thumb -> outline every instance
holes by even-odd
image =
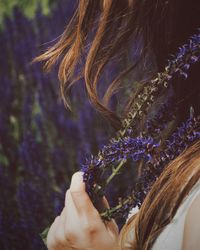
[[[85,192],[85,183],[83,181],[83,172],[79,172],[81,171],[74,173],[71,180],[70,191],[73,192]]]
[[[81,172],[75,172],[77,173],[73,174],[70,187],[70,193],[78,213],[81,214],[87,214],[95,209],[87,193],[86,192],[85,184],[83,181],[83,173]]]

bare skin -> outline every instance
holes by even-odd
[[[65,205],[62,211],[60,216],[57,217],[51,226],[47,238],[47,246],[49,250],[115,250],[119,247],[117,246],[118,240],[118,228],[114,220],[109,222],[105,223],[101,220],[99,213],[93,205],[90,199],[85,190],[85,185],[82,179],[82,172],[78,172],[73,175],[70,188],[66,193],[65,201]],[[104,197],[102,203],[105,207],[109,207],[107,200]]]
[[[182,250],[200,250],[200,195],[198,195],[192,203],[187,213],[185,223],[184,230],[184,234],[183,241]]]

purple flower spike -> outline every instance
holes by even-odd
[[[143,137],[141,136],[136,138],[126,137],[118,141],[114,141],[107,146],[104,146],[102,150],[101,150],[96,158],[92,156],[90,160],[89,160],[83,165],[81,169],[84,173],[83,177],[86,184],[87,190],[90,196],[94,196],[92,194],[96,185],[102,187],[102,179],[103,173],[108,167],[120,162],[125,161],[129,158],[135,161],[139,161],[143,159],[146,162],[150,162],[152,159],[152,155],[155,149],[159,147],[159,143],[157,143],[150,137]]]
[[[166,142],[163,150],[159,153],[159,149],[154,151],[154,156],[151,162],[149,162],[149,167],[144,169],[133,190],[131,194],[127,197],[120,201],[120,204],[114,208],[110,210],[105,211],[102,215],[103,219],[109,220],[112,218],[125,217],[131,209],[137,206],[140,207],[151,188],[154,183],[160,175],[169,162],[174,159],[178,156],[187,148],[193,143],[200,140],[200,116],[197,117],[188,119],[185,123],[184,121],[181,125],[172,135]]]

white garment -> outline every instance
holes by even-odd
[[[194,186],[187,196],[186,196],[181,205],[178,209],[173,219],[170,224],[167,225],[158,237],[155,242],[152,248],[152,250],[181,250],[182,248],[183,235],[184,231],[185,218],[188,210],[190,206],[194,200],[199,194],[200,196],[200,181],[198,181]],[[133,239],[133,235],[134,235],[133,231],[131,231],[129,236],[127,240],[128,240],[127,245],[127,249],[131,249],[131,245],[130,247],[129,244]],[[131,215],[135,214],[137,212],[135,208],[133,212],[133,214],[131,210]]]

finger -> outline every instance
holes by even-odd
[[[83,181],[83,173],[81,172],[76,172],[72,177],[72,179],[70,189],[70,193],[73,200],[75,206],[79,215],[85,215],[81,217],[84,217],[86,221],[92,220],[96,221],[97,224],[102,227],[104,226],[105,227],[115,235],[118,234],[118,227],[114,220],[108,221],[103,224],[100,216],[97,210],[92,203],[88,195],[85,190],[85,184]],[[105,196],[102,198],[101,205],[107,208],[109,208],[109,204]]]
[[[76,172],[72,177],[72,179],[70,187],[70,191],[73,201],[78,213],[81,214],[90,214],[90,216],[99,214],[98,213],[98,212],[92,203],[88,195],[85,190],[85,184],[83,181],[83,173],[81,172]]]
[[[66,210],[65,206],[64,209],[63,209],[61,214],[58,220],[58,223],[56,227],[54,232],[55,236],[55,239],[57,243],[57,245],[60,249],[60,250],[64,249],[62,250],[66,249],[67,242],[65,236],[65,221],[66,215],[65,208]]]
[[[56,245],[56,241],[55,236],[56,229],[59,223],[59,216],[57,216],[51,226],[48,232],[47,237],[47,246],[49,250],[53,250],[54,249]]]
[[[84,231],[82,228],[83,225],[81,216],[77,213],[76,205],[75,207],[71,194],[69,189],[66,193],[65,204],[66,204],[65,209],[66,216],[65,217],[65,225],[64,229],[65,233],[65,238],[68,246],[74,249],[76,248],[79,249],[77,246],[82,245],[84,241],[85,243],[84,235]]]
[[[105,210],[110,208],[107,200],[104,195],[103,197],[95,201],[95,206],[99,212],[100,213],[105,211]]]
[[[109,220],[111,221],[104,221],[104,223],[108,231],[109,230],[112,234],[113,232],[114,236],[118,235],[119,234],[119,230],[117,225],[114,219]],[[108,201],[104,195],[101,200],[102,205],[104,209],[110,209],[110,205],[109,205]]]
[[[110,207],[110,206],[105,196],[102,197],[102,202],[104,209],[109,209]]]
[[[112,234],[114,238],[119,235],[119,229],[114,219],[110,220],[112,221],[105,221],[104,223],[106,228],[111,234],[111,236]]]
[[[65,197],[65,206],[66,208],[71,207],[73,208],[71,209],[75,209],[74,203],[72,201],[70,195],[71,197],[70,190],[69,188],[66,192]]]
[[[70,188],[70,193],[75,206],[78,214],[79,214],[79,218],[86,227],[94,228],[98,230],[99,228],[99,230],[104,228],[111,232],[114,236],[119,233],[118,232],[118,228],[114,220],[104,223],[103,222],[99,214],[99,213],[92,203],[88,195],[85,190],[85,184],[83,181],[83,174],[82,172],[78,172],[73,175]],[[109,206],[108,202],[104,196],[101,203],[107,208],[109,208]]]
[[[66,226],[67,224],[69,225],[74,222],[74,221],[78,216],[76,207],[71,196],[70,190],[67,190],[65,197],[65,222]]]
[[[79,172],[81,171],[74,173],[71,180],[70,191],[78,192],[81,191],[85,191],[85,184],[83,180],[83,172]]]

